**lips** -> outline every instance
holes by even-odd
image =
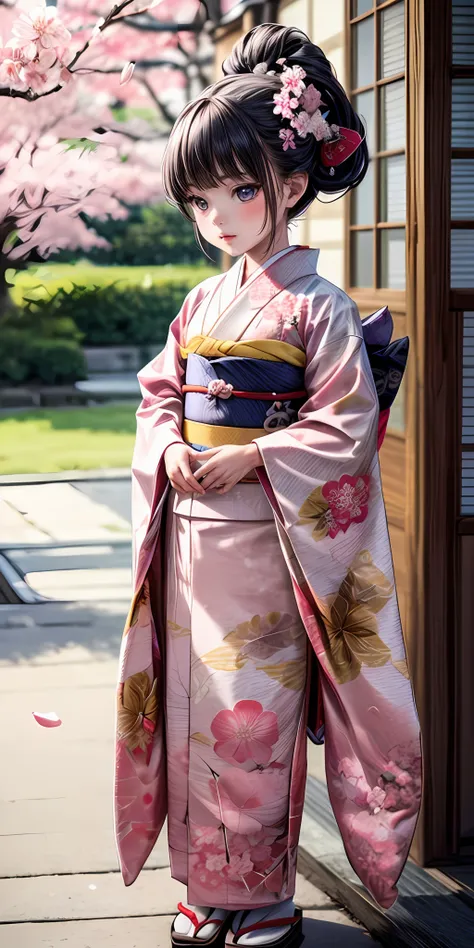
[[[218,236],[220,236],[220,239],[231,239],[235,237],[237,235],[222,234]]]

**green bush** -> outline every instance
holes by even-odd
[[[21,307],[11,306],[5,309],[0,318],[0,338],[7,329],[15,330],[24,338],[31,336],[48,339],[65,339],[78,343],[82,342],[82,334],[73,319],[62,312],[57,308],[51,305],[51,299],[39,299],[31,300],[25,295],[25,305]]]
[[[141,211],[141,219],[129,219],[129,225],[122,234],[113,237],[114,259],[117,264],[139,265],[141,264],[156,265],[180,263],[205,264],[208,259],[197,244],[192,225],[177,209],[164,202],[156,206],[144,207]],[[205,244],[212,261],[216,261],[218,257],[218,249]]]
[[[43,338],[27,333],[22,329],[6,328],[1,333],[0,384],[19,384],[33,381],[51,385],[72,383],[87,376],[85,360],[81,347],[75,339],[57,338]]]
[[[109,242],[110,248],[91,247],[85,255],[90,260],[100,264],[114,263],[116,265],[156,265],[184,263],[203,265],[208,264],[208,258],[197,244],[191,222],[187,221],[176,208],[164,201],[156,205],[143,207],[135,205],[127,205],[128,217],[124,219],[115,219],[109,216],[104,220],[81,215],[85,224]],[[67,261],[74,260],[78,251],[62,250],[51,259],[59,261]],[[216,263],[220,251],[203,240],[209,258]]]
[[[49,301],[40,301],[44,320],[48,311],[50,323],[60,319],[74,325],[81,335],[83,346],[106,346],[160,344],[165,341],[170,323],[176,314],[195,280],[184,282],[168,279],[149,287],[126,285],[118,282],[103,286],[84,287],[75,285],[71,291],[59,289]],[[36,304],[30,304],[33,313]]]
[[[80,344],[82,334],[72,319],[52,313],[46,302],[41,300],[35,306],[35,311],[29,304],[23,308],[7,307],[0,317],[0,384],[19,384],[32,381],[47,384],[63,384],[70,383],[87,377],[85,360]]]

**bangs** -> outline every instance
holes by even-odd
[[[262,187],[266,198],[266,216],[269,208],[272,216],[272,204],[276,206],[269,164],[265,157],[265,147],[255,128],[237,102],[216,97],[204,97],[192,103],[184,110],[173,129],[164,157],[162,172],[164,190],[169,200],[176,205],[189,220],[194,221],[189,205],[189,194],[194,190],[203,191],[217,187],[227,178],[237,181],[248,179]]]

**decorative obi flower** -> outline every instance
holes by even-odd
[[[233,386],[231,383],[227,383],[221,379],[213,379],[208,384],[208,398],[215,397],[219,397],[227,400],[232,394],[233,390]]]

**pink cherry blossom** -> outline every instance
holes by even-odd
[[[302,110],[296,115],[292,118],[291,123],[292,127],[296,129],[300,137],[305,138],[311,130],[311,117],[306,111]]]
[[[225,826],[234,833],[249,836],[249,842],[267,826],[269,834],[275,825],[280,825],[287,812],[288,804],[288,775],[279,771],[258,770],[247,773],[246,771],[227,768],[218,779],[217,784],[214,780],[210,782],[209,786],[216,805],[215,810],[216,816],[220,817]]]
[[[329,126],[327,122],[323,117],[319,109],[310,117],[310,131],[318,141],[333,137]]]
[[[251,844],[249,836],[238,833],[234,833],[229,831],[227,833],[227,838],[230,851],[242,855],[247,850]]]
[[[281,75],[281,81],[284,89],[293,92],[296,96],[300,96],[305,90],[305,85],[303,81],[306,76],[305,70],[299,66],[287,67],[285,66]]]
[[[240,881],[245,874],[251,872],[254,868],[253,863],[251,860],[248,850],[241,855],[235,854],[231,856],[227,867],[226,874],[232,881]]]
[[[102,219],[127,217],[124,202],[140,204],[154,203],[164,197],[158,171],[166,142],[150,135],[150,121],[135,114],[120,122],[110,109],[117,97],[121,67],[129,58],[129,29],[119,23],[100,33],[100,41],[94,42],[71,71],[67,68],[90,35],[99,17],[103,20],[112,7],[106,0],[68,0],[59,4],[59,15],[39,0],[23,0],[14,7],[9,3],[2,11],[2,33],[11,38],[0,44],[0,84],[16,92],[40,95],[55,90],[54,94],[32,103],[4,96],[0,116],[0,219],[5,222],[12,239],[3,245],[3,252],[8,261],[26,260],[33,251],[44,257],[61,248],[109,247],[107,241],[82,222],[83,213]],[[174,52],[180,42],[188,53],[196,49],[196,36],[151,32],[134,33],[133,56],[142,60],[156,59],[163,50]],[[175,95],[185,105],[184,73],[164,67],[147,69],[147,78],[156,97]],[[178,14],[184,20],[194,17],[199,0],[160,0],[159,10],[146,16],[174,20]],[[151,106],[147,91],[134,82],[120,86],[120,98],[136,107]],[[63,140],[97,142],[95,153],[78,147],[70,150]],[[111,129],[98,135],[93,129]]]
[[[218,853],[216,854],[210,854],[206,856],[205,863],[206,869],[212,872],[219,872],[223,870],[227,863],[227,859],[225,853]]]
[[[270,759],[273,745],[277,742],[279,734],[276,714],[272,711],[263,711],[263,707],[259,702],[251,700],[241,700],[235,705],[233,710],[220,710],[212,721],[211,728],[212,732],[217,739],[214,750],[218,757],[228,760],[234,759],[239,763],[244,763],[248,759],[254,760],[256,764],[267,764]]]
[[[343,474],[339,480],[328,481],[322,487],[321,492],[329,507],[328,534],[332,539],[341,531],[345,533],[349,527],[351,523],[359,523],[364,521],[368,514],[368,507],[370,475],[353,475]]]
[[[197,849],[202,849],[210,847],[218,847],[222,842],[222,834],[220,830],[210,826],[204,826],[193,824],[191,828],[191,839],[193,847]]]
[[[30,89],[35,93],[42,93],[57,85],[59,78],[59,71],[56,73],[51,70],[44,72],[40,71],[32,65],[30,65],[22,70],[22,78],[26,87]]]
[[[273,99],[275,106],[273,110],[274,114],[281,114],[282,118],[291,119],[294,113],[294,111],[298,106],[298,101],[296,98],[292,97],[285,91],[274,94]]]
[[[339,762],[340,788],[343,794],[347,799],[351,800],[358,806],[362,807],[367,805],[367,798],[371,788],[367,781],[359,761],[348,758],[344,758]]]
[[[259,871],[264,871],[271,865],[274,860],[272,853],[272,846],[260,844],[250,850],[250,855],[255,867]]]
[[[294,133],[289,129],[281,129],[279,133],[279,137],[284,141],[282,146],[284,151],[288,150],[289,146],[290,147],[295,150],[296,146],[294,139]]]
[[[21,60],[15,59],[11,57],[5,57],[0,63],[0,85],[7,85],[14,89],[21,89],[25,87],[20,75],[22,64]]]
[[[29,44],[24,48],[21,49],[13,44],[6,47],[0,48],[0,85],[8,85],[12,88],[17,89],[22,89],[26,88],[21,76],[22,68],[27,65],[35,57],[37,52],[35,44]]]
[[[306,88],[299,100],[299,103],[308,114],[311,115],[318,109],[321,103],[321,94],[312,83],[306,87]]]
[[[20,75],[26,86],[36,93],[40,93],[54,87],[59,82],[61,71],[61,67],[58,61],[54,49],[41,49],[35,59],[24,66],[21,70]]]
[[[23,12],[13,24],[12,33],[21,46],[34,41],[38,46],[48,49],[70,41],[71,35],[59,18],[55,7],[39,5],[28,12]]]

